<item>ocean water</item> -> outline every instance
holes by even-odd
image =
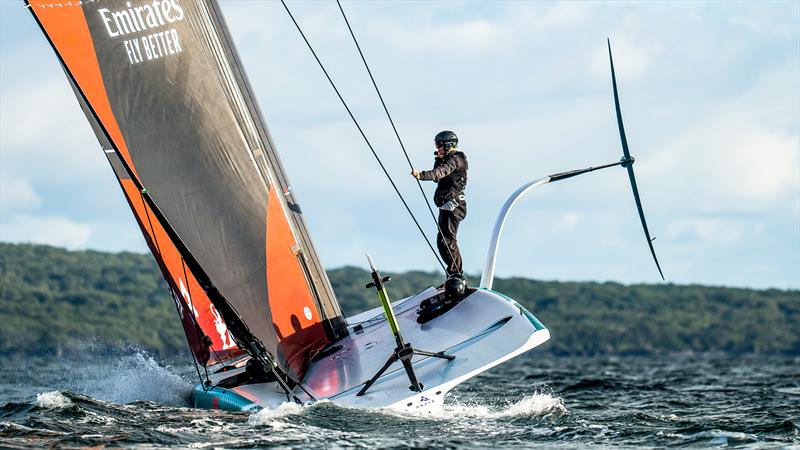
[[[140,351],[110,352],[95,351],[56,358],[2,358],[0,385],[0,448],[21,448],[110,446],[154,448],[234,448],[267,447],[294,448],[384,448],[675,447],[800,448],[800,357],[704,355],[673,355],[654,357],[595,357],[565,358],[545,356],[534,350],[462,385],[449,395],[444,410],[434,415],[417,416],[392,412],[348,409],[324,402],[308,406],[290,404],[252,414],[190,409],[187,397],[197,377],[189,360],[160,361]]]

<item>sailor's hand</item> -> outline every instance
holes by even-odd
[[[412,169],[411,174],[415,179],[419,180],[420,175],[418,171],[416,169]]]

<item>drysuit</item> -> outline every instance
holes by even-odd
[[[457,233],[460,222],[466,217],[467,209],[464,193],[467,182],[468,161],[464,153],[452,149],[441,158],[437,157],[432,170],[420,172],[418,179],[432,181],[438,183],[434,196],[434,203],[439,209],[438,223],[437,246],[440,254],[445,263],[448,276],[463,273],[462,260],[457,241]]]

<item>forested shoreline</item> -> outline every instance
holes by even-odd
[[[540,281],[522,278],[498,278],[493,287],[522,303],[550,329],[552,337],[540,350],[559,355],[591,355],[608,354],[629,355],[680,352],[713,352],[787,354],[800,354],[800,290],[760,290],[692,285],[625,285],[614,283]],[[0,243],[0,321],[0,353],[59,353],[87,345],[134,346],[164,356],[186,352],[186,342],[173,302],[152,256],[146,254],[73,251],[42,245]],[[378,306],[373,292],[363,288],[370,276],[367,271],[350,266],[328,271],[332,283],[346,316]],[[441,282],[442,274],[413,271],[393,274],[389,292],[395,300]]]

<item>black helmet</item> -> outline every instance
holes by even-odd
[[[454,274],[449,277],[445,282],[444,286],[444,290],[446,297],[450,298],[462,296],[466,290],[467,285],[463,275],[458,274]]]
[[[447,149],[456,147],[458,142],[458,137],[453,131],[445,130],[440,132],[435,136],[434,140],[437,147],[441,144],[445,145]]]

